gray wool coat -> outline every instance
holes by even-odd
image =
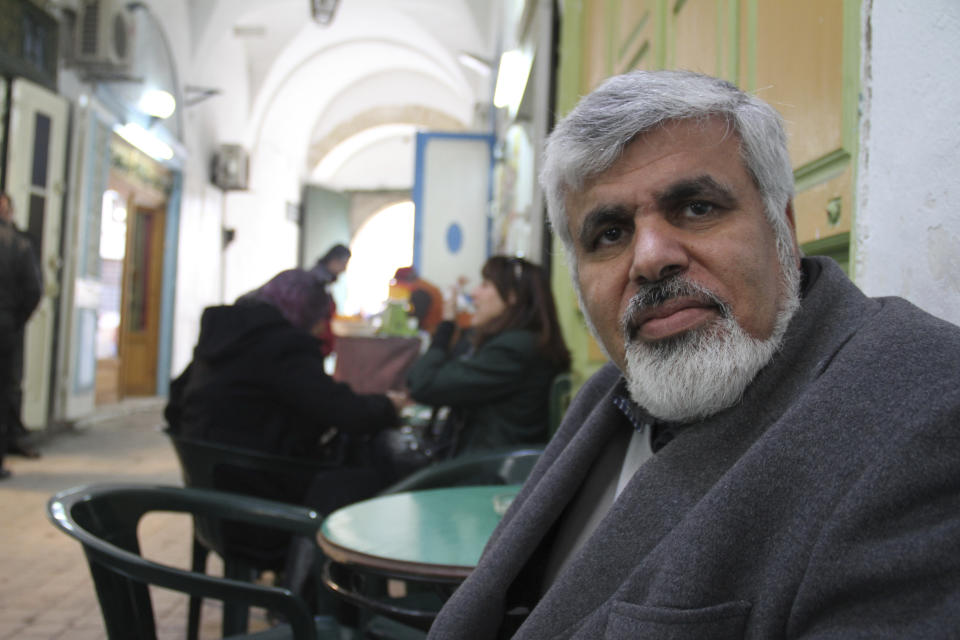
[[[579,392],[561,427],[491,539],[476,570],[446,604],[429,634],[432,639],[467,640],[503,637],[600,639],[853,638],[960,638],[960,328],[930,316],[900,298],[867,299],[831,260],[804,259],[811,280],[782,350],[752,382],[739,405],[684,428],[637,471],[593,533],[543,595],[539,577],[555,526],[603,445],[617,429],[631,428],[609,399],[623,383],[619,371],[609,365],[600,371]]]

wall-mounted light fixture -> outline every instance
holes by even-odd
[[[156,160],[161,161],[169,160],[173,158],[174,152],[172,148],[153,134],[138,124],[134,123],[127,123],[123,125],[115,125],[113,129],[117,134],[125,140]]]
[[[182,109],[177,109],[183,104],[183,99],[175,57],[163,25],[146,2],[137,0],[128,2],[125,7],[132,12],[141,11],[147,18],[160,41],[165,54],[170,73],[171,82],[169,87],[173,93],[148,87],[139,99],[137,108],[154,119],[165,119],[176,113],[175,124],[175,136],[180,137],[184,135],[182,115]],[[151,138],[157,138],[144,130]],[[172,158],[174,152],[170,151],[171,155],[167,159]],[[166,144],[161,142],[165,147],[169,148]]]
[[[176,108],[176,100],[172,94],[164,90],[152,88],[144,91],[138,103],[138,107],[141,111],[150,116],[161,119],[165,119],[171,116],[174,112]]]
[[[511,116],[515,115],[518,109],[524,93],[532,65],[532,55],[520,49],[507,50],[501,55],[494,95],[494,105],[499,108],[507,107],[510,111]]]

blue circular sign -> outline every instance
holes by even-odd
[[[463,242],[463,235],[462,230],[459,224],[455,222],[448,227],[446,234],[446,241],[449,252],[455,254],[461,250]]]

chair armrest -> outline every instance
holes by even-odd
[[[179,512],[193,515],[210,516],[266,526],[313,538],[322,523],[322,514],[307,507],[212,489],[188,488],[159,485],[122,484],[109,486],[113,503],[121,506],[126,520],[139,520],[144,514],[155,511]],[[93,485],[83,488],[84,493],[94,495],[108,485]],[[51,497],[51,503],[66,494],[70,494],[75,490],[68,490]]]
[[[516,447],[469,454],[438,462],[417,471],[380,492],[380,496],[401,492],[453,486],[461,486],[481,484],[521,484],[543,449],[538,447],[515,448]],[[523,474],[517,474],[515,467],[519,464],[524,468]]]
[[[312,614],[303,600],[286,589],[207,575],[147,560],[140,555],[136,538],[137,524],[145,513],[157,511],[210,515],[262,525],[292,532],[314,540],[321,521],[320,515],[307,508],[217,491],[131,484],[105,484],[75,488],[55,494],[47,503],[48,516],[54,525],[81,543],[91,565],[99,564],[140,583],[151,584],[204,597],[245,603],[281,612],[306,638],[314,637]]]

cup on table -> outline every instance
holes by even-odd
[[[492,501],[494,512],[501,516],[504,515],[511,504],[517,495],[516,490],[511,492],[507,492],[494,494]]]

